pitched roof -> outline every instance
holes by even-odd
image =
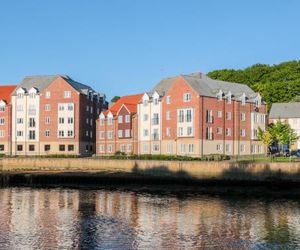
[[[251,88],[244,84],[235,83],[216,80],[210,78],[204,74],[200,72],[184,75],[180,75],[176,77],[172,77],[161,80],[152,90],[152,92],[156,91],[161,92],[167,92],[172,85],[175,79],[181,76],[199,95],[211,97],[215,97],[217,92],[221,89],[224,93],[231,92],[235,96],[239,96],[245,93],[248,98],[252,98],[256,96],[256,94]]]
[[[104,115],[106,115],[110,112],[114,115],[118,112],[122,105],[125,104],[128,109],[132,112],[136,112],[137,110],[137,105],[142,97],[144,95],[142,94],[138,94],[134,95],[130,95],[121,97],[117,102],[110,107],[107,111],[103,112]]]
[[[46,88],[55,80],[59,77],[61,77],[66,81],[74,88],[81,93],[86,94],[87,94],[89,90],[95,92],[92,88],[86,85],[73,80],[73,79],[66,75],[39,75],[35,76],[28,76],[24,78],[18,86],[16,90],[20,88],[24,88],[28,90],[33,87],[37,88],[40,92],[41,91]],[[16,91],[14,91],[14,96],[16,93]]]
[[[9,103],[11,99],[11,95],[15,89],[16,89],[17,85],[1,85],[0,88],[0,100],[2,100],[6,102],[7,103]]]
[[[300,118],[300,102],[296,102],[292,103],[273,103],[270,111],[269,118],[273,119],[280,118]]]

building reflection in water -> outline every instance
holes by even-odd
[[[247,249],[251,247],[260,247],[271,248],[275,246],[284,247],[300,247],[300,209],[299,202],[289,200],[279,201],[244,199],[225,199],[201,196],[190,196],[186,198],[178,198],[172,195],[166,196],[154,195],[145,193],[97,190],[39,189],[9,188],[0,190],[0,241],[1,249],[51,249],[55,248],[64,249],[137,249],[169,249],[194,248]]]

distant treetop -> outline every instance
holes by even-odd
[[[207,75],[213,79],[223,80],[226,81],[246,84],[250,87],[255,91],[260,93],[265,101],[267,102],[269,110],[273,102],[274,103],[279,102],[288,102],[297,100],[300,101],[300,61],[289,61],[274,65],[260,64],[256,64],[242,70],[226,69],[217,70],[209,72]]]

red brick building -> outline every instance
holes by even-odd
[[[12,112],[11,95],[14,90],[15,90],[16,86],[17,85],[7,85],[3,86],[0,86],[0,154],[10,154],[11,152],[11,120]]]
[[[114,105],[106,111],[101,113],[98,120],[96,121],[97,131],[97,140],[96,153],[99,155],[110,155],[114,154],[119,151],[128,154],[138,154],[138,129],[137,110],[137,106],[143,94],[136,94],[138,95],[133,95],[121,97]]]
[[[33,155],[56,154],[65,154],[88,155],[95,153],[96,133],[95,121],[102,110],[107,108],[107,103],[104,94],[95,92],[92,88],[76,81],[67,76],[61,75],[56,75],[52,76],[38,76],[26,77],[17,88],[12,95],[13,110],[12,119],[12,155]]]

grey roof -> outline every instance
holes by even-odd
[[[68,76],[66,75],[41,75],[43,76],[37,75],[39,76],[28,76],[24,78],[13,93],[13,95],[15,95],[17,90],[21,88],[26,88],[24,89],[28,90],[33,87],[34,87],[38,89],[38,91],[41,91],[49,86],[56,78],[61,77],[67,81],[71,86],[81,93],[87,94],[89,90],[95,92],[91,87],[75,81]]]
[[[249,100],[257,96],[257,95],[251,88],[244,84],[235,83],[216,80],[210,78],[204,74],[200,72],[185,75],[181,75],[194,90],[202,96],[215,97],[218,91],[222,89],[222,92],[226,94],[230,91],[233,97],[238,97],[245,93]],[[172,78],[167,78],[160,81],[152,90],[153,91],[166,92],[170,88],[176,77],[170,77]]]
[[[278,118],[300,118],[300,102],[297,102],[293,103],[273,103],[270,111],[269,118],[273,119]]]

